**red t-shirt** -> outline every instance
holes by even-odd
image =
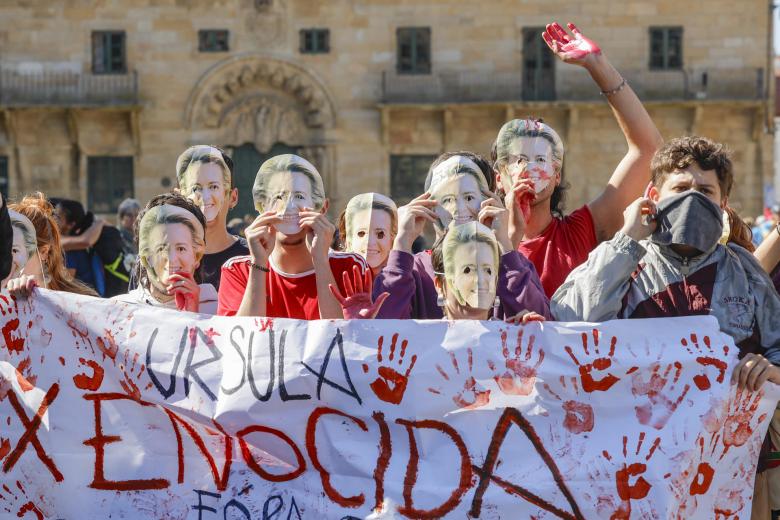
[[[268,265],[270,272],[266,273],[266,316],[311,320],[320,319],[315,273],[313,270],[298,274],[289,274],[281,272],[269,261]],[[217,315],[235,316],[240,306],[248,281],[251,258],[247,256],[239,256],[229,260],[222,266],[221,279],[218,296],[218,306]],[[353,266],[358,265],[362,273],[368,268],[365,260],[358,254],[331,251],[329,255],[331,268],[336,282],[343,294],[342,272],[347,271],[351,279]]]
[[[585,205],[563,218],[554,218],[542,234],[535,238],[522,242],[517,249],[533,263],[540,277],[546,296],[551,297],[572,270],[584,262],[597,244],[594,222],[589,207]]]

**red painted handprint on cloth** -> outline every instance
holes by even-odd
[[[588,334],[584,332],[581,335],[582,347],[581,358],[584,354],[583,360],[588,362],[583,364],[574,353],[571,346],[565,346],[566,351],[577,366],[578,366],[583,390],[587,393],[598,391],[607,391],[621,379],[611,372],[598,376],[598,380],[594,375],[594,371],[599,372],[604,372],[613,367],[613,359],[617,342],[617,338],[613,337],[610,343],[609,352],[602,357],[600,349],[600,334],[598,329],[592,329],[593,344],[592,351],[589,345],[589,341]]]
[[[409,363],[404,372],[399,372],[403,367],[407,350],[408,341],[404,339],[401,343],[396,364],[394,360],[399,336],[397,332],[392,337],[388,356],[385,361],[383,354],[384,336],[380,336],[377,345],[377,361],[380,365],[377,370],[378,377],[369,385],[378,399],[393,404],[400,404],[405,393],[411,372],[417,360],[417,355],[412,355]],[[369,364],[363,364],[363,369],[366,374],[369,370]],[[392,366],[397,364],[397,369]]]
[[[704,369],[703,373],[694,376],[693,380],[697,388],[702,391],[711,388],[712,384],[707,372],[707,367],[712,367],[718,372],[714,379],[719,383],[723,383],[727,367],[727,363],[721,359],[718,359],[708,336],[703,336],[702,340],[704,347],[699,344],[698,337],[695,333],[690,333],[690,342],[685,338],[681,338],[681,344],[690,353],[695,355],[699,354],[696,359],[697,363],[701,365]],[[722,347],[723,356],[726,357],[730,351],[727,345]]]
[[[531,362],[533,354],[535,337],[533,334],[529,335],[524,356],[523,352],[524,328],[519,326],[516,338],[516,345],[512,354],[508,346],[508,334],[507,330],[501,330],[502,353],[504,360],[504,369],[502,373],[497,372],[496,364],[491,360],[487,361],[488,367],[495,373],[493,377],[503,394],[527,396],[532,392],[536,381],[537,371],[544,359],[544,351],[539,347],[535,364]]]
[[[467,367],[468,371],[466,377],[463,381],[462,386],[452,397],[453,402],[460,408],[465,409],[474,409],[484,406],[489,403],[490,394],[490,390],[484,388],[477,382],[473,375],[473,352],[471,348],[467,348]],[[461,377],[461,372],[460,365],[454,352],[448,352],[452,366],[456,375]],[[447,382],[451,381],[451,375],[439,365],[437,363],[436,367],[442,378]],[[442,388],[429,388],[428,391],[435,394],[442,394]]]

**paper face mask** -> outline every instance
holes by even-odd
[[[193,275],[205,251],[204,229],[196,217],[184,208],[171,205],[161,205],[148,210],[142,218],[139,228],[139,256],[147,272],[150,282],[158,291],[165,292],[169,276],[177,272]]]
[[[501,174],[501,184],[503,189],[508,192],[517,179],[528,178],[533,181],[536,194],[544,191],[554,179],[556,172],[560,171],[564,150],[562,141],[555,131],[549,126],[544,123],[529,119],[508,121],[499,131],[496,148],[497,160]]]
[[[495,300],[498,275],[499,255],[499,248],[492,230],[475,221],[451,228],[443,244],[443,254],[447,287],[455,296],[460,305],[485,310],[492,308]]]
[[[189,149],[180,156],[177,162],[177,176],[181,193],[198,205],[206,218],[207,222],[212,222],[217,219],[221,211],[227,212],[230,201],[230,171],[219,150],[210,146],[197,146]]]
[[[439,217],[436,227],[440,233],[453,221],[457,225],[476,220],[481,204],[487,197],[488,188],[481,170],[478,165],[468,158],[463,156],[453,156],[437,166],[432,173],[430,184],[428,188],[432,199],[439,203],[434,210]]]
[[[24,273],[25,268],[30,260],[37,254],[37,239],[35,229],[31,221],[25,215],[13,210],[8,210],[13,232],[12,257],[12,267],[9,277],[15,277]]]
[[[301,231],[299,220],[299,212],[305,208],[317,210],[321,209],[324,203],[324,191],[321,177],[314,166],[303,158],[289,154],[275,157],[268,160],[263,164],[257,174],[253,190],[253,196],[257,212],[274,211],[283,221],[275,226],[278,232],[287,235],[294,235]]]
[[[350,252],[354,252],[363,256],[372,269],[379,269],[384,265],[389,255],[397,229],[397,209],[395,204],[389,197],[376,193],[365,193],[352,198],[347,205],[345,213],[346,249]]]
[[[507,188],[511,189],[511,185],[519,179],[531,179],[536,193],[542,193],[554,179],[555,175],[554,160],[552,154],[552,146],[546,139],[539,137],[522,137],[512,142],[506,168],[512,184]]]

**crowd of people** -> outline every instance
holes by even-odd
[[[742,357],[731,378],[734,383],[754,391],[768,381],[780,384],[780,224],[776,219],[763,230],[759,247],[753,244],[754,231],[727,204],[737,174],[725,145],[697,135],[664,141],[638,97],[595,42],[583,36],[576,27],[551,24],[542,37],[562,61],[585,68],[610,106],[626,141],[626,153],[613,168],[611,177],[595,199],[565,215],[563,203],[567,186],[562,176],[565,146],[556,130],[538,118],[508,120],[497,132],[489,159],[471,151],[448,151],[432,162],[420,195],[401,207],[385,194],[365,193],[351,198],[334,224],[327,216],[330,206],[318,169],[305,158],[290,154],[273,157],[259,166],[251,195],[258,214],[248,225],[226,219],[239,197],[250,197],[234,188],[232,159],[217,146],[190,146],[175,161],[177,188],[141,204],[131,198],[119,205],[116,228],[92,216],[79,202],[33,194],[1,207],[0,233],[9,253],[2,257],[3,288],[18,297],[26,297],[34,286],[206,314],[314,319],[492,319],[521,324],[536,320],[593,321],[634,318],[712,315],[739,346]],[[414,246],[429,224],[437,237],[431,249],[415,252]],[[766,507],[766,478],[757,477],[756,507]]]

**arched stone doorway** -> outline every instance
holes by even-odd
[[[193,141],[219,144],[231,154],[235,162],[234,183],[239,189],[239,203],[229,216],[238,217],[254,213],[251,189],[258,168],[265,159],[283,153],[297,153],[311,161],[322,174],[328,196],[337,196],[335,155],[330,134],[335,125],[335,111],[331,97],[323,84],[312,72],[292,63],[257,54],[232,57],[217,64],[203,74],[190,95],[185,113],[185,123],[192,132]]]

